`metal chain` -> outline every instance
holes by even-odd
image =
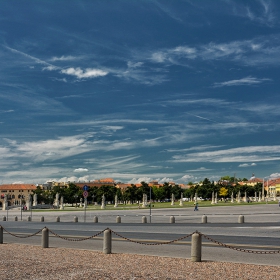
[[[2,227],[4,231],[5,231],[9,234],[15,237],[20,238],[26,238],[34,236],[40,233],[43,229],[41,229],[38,231],[36,233],[24,236],[20,236],[12,233],[7,230],[3,227]]]
[[[187,238],[191,236],[194,232],[185,236],[179,238],[174,240],[165,242],[149,243],[141,242],[134,240],[130,239],[119,234],[112,230],[110,231],[115,234],[117,236],[126,240],[127,241],[134,243],[140,244],[143,245],[161,245],[170,244],[181,240]]]
[[[83,238],[67,238],[60,235],[56,233],[51,230],[48,231],[53,234],[55,236],[62,239],[69,241],[83,241],[91,239],[103,233],[106,229],[102,230],[104,231],[101,231],[98,233],[89,237]]]
[[[201,232],[196,232],[198,233],[205,238],[214,243],[226,248],[232,249],[238,251],[247,253],[262,254],[276,254],[280,253],[280,251],[278,250],[263,251],[257,250],[251,250],[240,248],[235,247],[230,245],[225,244],[214,239],[204,234],[199,233]]]

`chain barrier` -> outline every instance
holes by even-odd
[[[10,232],[3,227],[2,227],[4,231],[13,236],[19,238],[28,238],[36,235],[40,233],[43,229],[41,229],[38,231],[32,234],[24,236],[17,235]]]
[[[112,233],[121,238],[125,239],[125,240],[130,242],[139,244],[144,245],[161,245],[170,244],[181,240],[187,238],[191,236],[194,232],[192,233],[179,238],[171,241],[161,242],[149,243],[151,242],[141,242],[134,240],[128,238],[121,235],[110,229]]]
[[[53,234],[55,236],[59,238],[63,239],[67,241],[83,241],[91,239],[101,234],[106,230],[109,228],[104,229],[103,231],[101,231],[98,233],[89,237],[81,238],[70,238],[64,237],[56,233],[51,230],[48,231]]]
[[[206,235],[199,232],[196,232],[208,240],[223,247],[234,250],[247,253],[262,254],[276,254],[280,253],[280,251],[278,250],[271,250],[267,251],[263,250],[251,250],[247,249],[239,248],[229,245],[225,244],[214,239]]]
[[[163,242],[153,242],[155,243],[147,242],[142,242],[134,240],[131,239],[123,236],[114,231],[109,228],[107,228],[89,237],[81,238],[70,238],[64,237],[60,235],[49,229],[48,229],[50,233],[51,233],[56,237],[63,239],[67,241],[83,241],[91,239],[100,235],[105,232],[103,231],[109,230],[114,234],[119,237],[125,240],[130,242],[135,243],[142,245],[146,245],[150,246],[157,245],[164,245],[174,243],[187,238],[191,236],[195,233],[199,234],[206,239],[220,246],[230,249],[238,251],[247,253],[262,254],[279,254],[280,250],[267,250],[269,251],[261,250],[252,250],[234,247],[234,246],[223,243],[212,238],[198,231],[196,231],[190,234],[186,235],[174,240]],[[32,234],[26,235],[25,236],[19,235],[14,234],[10,232],[3,227],[2,227],[4,231],[13,236],[19,238],[28,238],[34,236],[38,234],[47,227],[45,227]]]

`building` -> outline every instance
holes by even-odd
[[[1,192],[0,201],[1,207],[2,207],[4,200],[4,196],[7,195],[8,205],[8,206],[21,205],[21,199],[25,200],[29,194],[32,195],[33,193],[32,191],[36,190],[37,186],[33,184],[3,184],[5,185],[0,185],[0,194]]]

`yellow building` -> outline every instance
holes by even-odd
[[[3,184],[5,185],[0,185],[0,194],[1,192],[0,201],[0,206],[2,207],[4,200],[5,195],[7,195],[8,206],[22,205],[21,204],[21,198],[22,198],[24,202],[25,200],[29,194],[32,195],[33,193],[32,191],[37,189],[36,185],[32,184]]]

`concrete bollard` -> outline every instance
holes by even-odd
[[[44,216],[41,216],[40,221],[43,222],[44,222]]]
[[[208,216],[204,215],[202,217],[202,223],[207,223],[207,217]]]
[[[201,262],[201,256],[202,246],[201,235],[199,233],[195,233],[192,235],[191,248],[191,261],[194,262]]]
[[[6,216],[3,216],[3,221],[6,221]]]
[[[98,217],[96,216],[93,217],[93,222],[96,223],[98,223]]]
[[[242,215],[240,215],[238,219],[238,223],[244,223],[244,216]]]
[[[121,223],[121,218],[122,217],[118,216],[116,218],[116,223]]]
[[[104,232],[103,241],[103,253],[106,254],[111,254],[112,248],[112,234],[110,229],[106,229]]]
[[[58,217],[60,216],[56,217],[56,222],[60,222],[60,217]]]
[[[144,216],[142,218],[142,223],[147,223],[147,218],[148,217]]]
[[[27,221],[30,222],[31,221],[31,217],[29,216],[28,215]]]
[[[0,244],[3,244],[3,228],[4,227],[0,226]]]
[[[42,231],[42,248],[48,248],[49,246],[49,232],[48,228],[45,227]]]
[[[78,221],[78,217],[76,216],[74,216],[74,222],[77,223]]]
[[[175,218],[176,217],[172,216],[170,218],[170,223],[175,223]]]
[[[18,217],[16,215],[14,219],[16,221],[18,221]]]

